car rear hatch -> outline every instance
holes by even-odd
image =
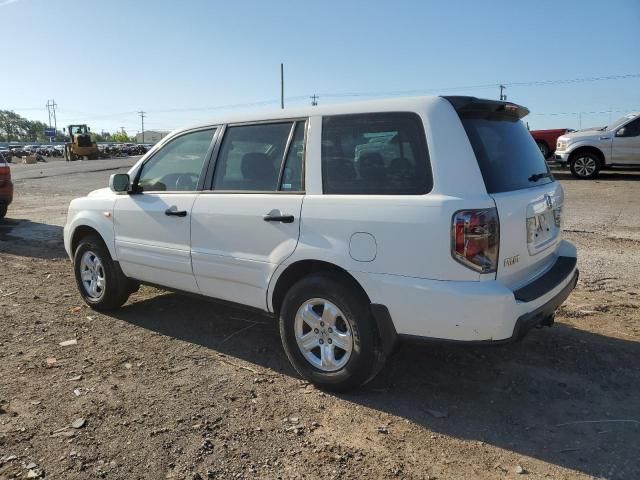
[[[462,122],[478,162],[488,194],[492,197],[495,203],[499,220],[499,250],[496,268],[496,279],[513,290],[522,287],[548,270],[557,260],[556,247],[560,240],[561,218],[564,195],[560,183],[555,181],[535,142],[520,119],[530,112],[525,108],[511,103],[478,99],[471,97],[446,97],[455,108]]]

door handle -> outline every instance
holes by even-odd
[[[274,209],[267,214],[263,217],[264,221],[269,222],[293,223],[296,218],[292,215],[281,214],[280,210]]]
[[[176,207],[172,207],[165,210],[165,215],[169,216],[186,217],[187,215],[187,211],[181,210],[183,211],[179,211],[174,208]]]

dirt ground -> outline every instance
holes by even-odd
[[[567,194],[566,237],[578,245],[581,277],[578,287],[558,313],[555,327],[532,331],[522,342],[501,346],[403,345],[376,379],[360,391],[339,395],[324,393],[301,381],[286,361],[274,321],[269,317],[146,287],[134,295],[123,309],[105,316],[85,307],[76,291],[71,266],[62,249],[61,230],[69,198],[105,185],[110,171],[65,173],[63,179],[16,172],[16,201],[0,228],[0,478],[109,479],[304,478],[511,479],[640,478],[640,174],[610,173],[597,182],[576,181],[560,173]],[[70,339],[77,344],[60,346]]]

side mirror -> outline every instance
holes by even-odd
[[[117,193],[121,192],[125,192],[129,190],[130,179],[128,174],[122,173],[115,174],[111,174],[109,182],[109,187],[112,191]]]
[[[624,137],[625,133],[625,127],[621,127],[623,128],[618,129],[615,134],[616,137]]]

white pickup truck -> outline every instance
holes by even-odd
[[[575,131],[559,137],[557,141],[555,156],[556,162],[569,166],[573,175],[578,178],[583,179],[595,178],[602,169],[620,167],[640,167],[640,112],[636,112],[624,116],[607,126]]]

